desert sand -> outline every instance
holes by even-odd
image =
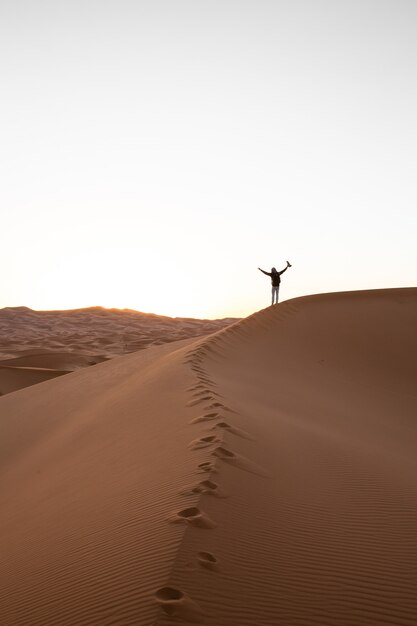
[[[182,339],[115,358],[0,397],[1,522],[0,624],[10,626],[68,626],[205,624],[209,626],[415,626],[417,622],[417,288],[318,295],[294,299],[266,309],[203,338]]]
[[[0,396],[22,388],[57,377],[80,368],[94,365],[119,355],[180,339],[204,335],[225,327],[236,320],[231,318],[220,320],[205,320],[182,318],[172,318],[125,309],[107,309],[100,307],[94,307],[64,311],[35,311],[26,307],[0,308]]]

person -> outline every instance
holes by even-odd
[[[278,272],[274,266],[271,270],[271,272],[267,272],[258,267],[258,271],[259,270],[266,275],[271,277],[272,289],[272,306],[274,303],[274,298],[277,305],[278,301],[279,289],[281,280],[280,276],[292,265],[287,261],[287,265],[282,271]]]

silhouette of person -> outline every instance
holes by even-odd
[[[278,303],[279,289],[281,280],[280,276],[292,265],[287,261],[287,265],[282,271],[278,272],[275,267],[271,268],[271,272],[267,272],[258,267],[258,269],[267,276],[271,277],[272,289],[272,306],[274,303],[274,298],[276,304]]]

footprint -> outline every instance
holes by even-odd
[[[155,595],[156,599],[164,613],[169,616],[193,623],[201,623],[203,619],[203,614],[199,605],[183,592],[173,587],[166,586],[159,589]]]
[[[216,527],[216,523],[205,513],[196,507],[190,507],[180,511],[168,519],[173,523],[188,523],[198,528],[211,529]]]
[[[213,554],[209,552],[205,552],[201,551],[203,552],[198,552],[197,557],[199,564],[203,567],[210,570],[215,571],[219,571],[219,562]]]
[[[196,390],[193,394],[193,397],[198,397],[210,394],[211,396],[218,395],[216,392],[212,392],[211,390],[206,387],[200,390]]]
[[[253,437],[248,433],[242,429],[235,427],[224,421],[221,421],[216,424],[213,428],[214,429],[219,428],[241,437],[245,439],[254,441]]]
[[[212,412],[210,413],[206,413],[200,416],[194,418],[188,423],[193,424],[201,422],[210,421],[215,419],[219,417],[219,414],[216,412]]]
[[[205,408],[208,410],[219,410],[217,409],[227,410],[227,409],[222,403],[218,402],[214,402],[212,403]]]
[[[270,474],[264,468],[257,464],[242,456],[235,453],[228,449],[223,446],[220,446],[215,448],[212,452],[213,455],[219,458],[223,461],[234,466],[251,473],[264,477],[270,477]]]
[[[205,480],[195,484],[187,487],[179,492],[183,495],[192,495],[197,493],[202,494],[211,495],[215,497],[222,498],[228,497],[219,486],[218,484],[210,480]]]
[[[187,388],[187,391],[191,391],[196,390],[203,388],[203,384],[201,383],[196,383]]]
[[[209,462],[203,462],[198,465],[198,467],[202,472],[217,473],[218,470],[217,469],[213,463],[208,461]]]
[[[208,385],[209,389],[208,387],[207,392],[211,394],[213,396],[217,396],[215,397],[220,398],[223,396],[217,392],[210,388],[213,385]]]
[[[225,411],[231,412],[236,414],[237,412],[229,407],[219,402],[214,402],[209,406],[210,410],[212,408],[221,408]]]
[[[194,440],[190,442],[189,447],[194,450],[196,450],[207,447],[216,443],[220,443],[222,441],[215,435],[208,435]]]
[[[214,399],[213,397],[208,395],[205,395],[193,400],[192,400],[187,403],[187,406],[193,406],[200,403]]]
[[[239,457],[233,452],[224,447],[218,447],[211,453],[215,456],[222,459],[223,460],[227,459],[231,459],[235,460]]]

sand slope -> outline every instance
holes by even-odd
[[[49,380],[68,373],[67,371],[63,371],[56,369],[7,366],[0,363],[0,395],[4,395],[23,388]]]
[[[212,626],[358,626],[390,624],[415,626],[417,611],[417,389],[417,338],[416,333],[417,289],[328,294],[296,299],[265,310],[205,339],[189,339],[121,357],[0,398],[1,544],[0,623],[10,625],[159,625],[203,623]]]

